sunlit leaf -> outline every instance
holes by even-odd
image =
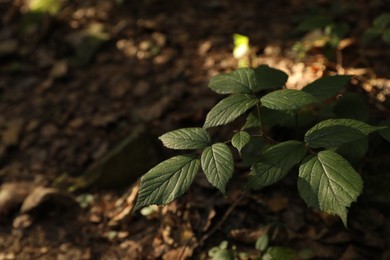
[[[243,57],[248,54],[250,49],[249,42],[249,38],[246,36],[239,34],[234,34],[233,37],[234,41],[234,45],[233,54],[234,58],[239,59]]]
[[[317,148],[322,147],[326,148],[335,147],[358,140],[366,136],[370,133],[374,131],[382,129],[382,127],[375,127],[359,121],[351,119],[329,119],[321,122],[317,124],[305,133],[305,138],[304,138],[307,145],[313,148]]]
[[[255,67],[255,71],[257,82],[257,88],[254,90],[269,89],[276,89],[281,88],[286,84],[288,77],[288,75],[284,72],[280,70],[273,68],[270,67],[266,65],[262,65],[256,68]]]
[[[250,68],[240,68],[230,73],[225,73],[217,75],[211,78],[208,87],[217,93],[221,94],[242,93],[250,93],[257,88],[257,84],[254,70]]]
[[[291,140],[274,145],[269,148],[260,156],[258,161],[252,166],[251,171],[249,182],[250,187],[254,189],[259,189],[263,187],[268,186],[278,181],[284,177],[291,169],[295,165],[301,161],[307,153],[307,149],[305,147],[303,143],[296,141]]]
[[[140,189],[135,207],[136,210],[144,206],[156,204],[157,205],[165,205],[182,195],[187,191],[194,179],[200,167],[200,160],[188,155],[179,155],[162,162],[153,168],[142,177]]]
[[[362,191],[363,182],[360,176],[346,160],[335,152],[329,151],[322,151],[315,155],[308,156],[299,168],[298,189],[301,196],[308,206],[327,212],[331,214],[336,214],[340,216],[345,226],[347,223],[347,207],[349,207],[352,202],[354,202]]]
[[[278,110],[296,110],[307,105],[317,102],[316,98],[310,94],[302,91],[289,89],[285,89],[283,90],[277,90],[270,93],[264,96],[260,100],[262,105],[268,108]]]
[[[323,101],[332,97],[338,94],[341,89],[348,83],[351,77],[352,76],[344,75],[336,75],[334,76],[326,76],[318,79],[309,84],[302,89],[305,92],[309,93],[315,97],[320,101]]]
[[[207,131],[202,128],[183,128],[179,129],[166,133],[158,138],[163,142],[165,147],[173,149],[202,149],[206,147],[210,144],[211,138]]]
[[[235,133],[231,140],[232,145],[241,153],[241,149],[242,150],[244,146],[248,144],[250,140],[250,135],[245,131],[237,131],[239,132]]]
[[[249,109],[258,103],[260,101],[255,97],[250,95],[244,94],[236,94],[238,95],[233,95],[226,98],[222,100],[211,109],[207,115],[204,127],[207,128],[226,124],[233,121],[238,117],[244,113]]]
[[[202,168],[208,180],[211,184],[217,188],[225,195],[226,186],[233,174],[234,167],[234,163],[232,154],[229,148],[226,144],[222,143],[217,143],[205,148],[201,156],[201,162]]]

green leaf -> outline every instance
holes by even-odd
[[[363,35],[361,36],[361,40],[363,44],[367,44],[373,40],[374,39],[380,36],[382,32],[377,28],[368,28],[368,29],[364,31]]]
[[[245,131],[240,131],[236,133],[235,133],[231,140],[232,145],[241,153],[242,148],[249,143],[250,139],[250,135]]]
[[[348,83],[351,77],[352,76],[344,75],[336,75],[334,76],[328,76],[320,78],[309,84],[302,89],[303,91],[311,94],[315,97],[320,101],[323,101],[332,97],[338,94],[341,89]]]
[[[238,117],[244,113],[249,109],[258,103],[260,101],[255,97],[250,95],[244,94],[237,94],[228,97],[222,100],[211,109],[207,115],[206,120],[204,126],[206,128],[213,127],[226,124],[233,121]]]
[[[262,65],[254,69],[257,81],[257,86],[254,90],[254,91],[266,89],[276,89],[281,88],[286,84],[288,77],[288,75],[284,72],[280,70],[273,68],[270,67],[266,65]]]
[[[383,13],[380,15],[374,20],[373,25],[374,27],[378,29],[383,30],[389,26],[390,26],[390,13]]]
[[[246,121],[242,129],[243,130],[251,128],[259,127],[261,123],[259,116],[259,115],[256,109],[253,109],[249,114],[246,119]]]
[[[335,152],[339,154],[348,160],[349,162],[354,163],[358,162],[367,153],[369,145],[368,142],[368,138],[369,137],[365,136],[363,138],[356,140],[352,142],[348,143],[342,145],[336,149],[335,148]]]
[[[163,142],[164,146],[168,148],[181,150],[184,149],[202,149],[210,145],[211,140],[210,136],[206,130],[202,128],[183,128],[179,129],[166,133],[158,138]]]
[[[285,89],[281,90],[277,90],[270,93],[264,96],[260,99],[263,106],[271,109],[280,110],[296,110],[307,105],[314,103],[318,101],[315,97],[308,93],[302,91],[290,89]]]
[[[229,148],[226,144],[222,143],[217,143],[205,148],[201,156],[201,162],[202,168],[208,180],[211,184],[217,188],[224,194],[226,186],[233,174],[234,167],[234,163],[232,154]]]
[[[354,202],[362,191],[363,182],[360,176],[346,160],[335,152],[329,151],[321,151],[315,156],[308,156],[299,168],[298,189],[301,196],[308,206],[327,212],[331,214],[336,214],[340,216],[345,226],[347,225],[347,207],[349,207],[352,202]]]
[[[386,29],[382,34],[382,39],[385,43],[390,44],[390,28]]]
[[[251,136],[250,141],[241,151],[241,156],[243,165],[247,166],[245,167],[249,167],[251,166],[256,162],[263,152],[271,146],[268,142],[268,141],[261,137],[257,136]]]
[[[281,246],[272,246],[274,247],[269,247],[266,252],[262,258],[264,260],[291,260],[295,259],[295,253],[293,249],[287,247]]]
[[[155,204],[158,205],[165,205],[182,195],[187,191],[194,179],[200,167],[200,161],[192,156],[186,155],[179,155],[181,156],[176,156],[162,162],[147,172],[141,179],[141,184],[140,189],[135,207],[135,211],[144,206]]]
[[[292,110],[275,110],[267,108],[263,106],[260,108],[262,119],[262,124],[270,128],[276,125],[282,125],[284,126],[286,122],[290,122],[292,121],[296,122],[294,120],[296,112]]]
[[[317,124],[308,131],[306,133],[304,138],[307,145],[313,148],[317,148],[322,147],[326,148],[335,147],[358,140],[366,136],[370,133],[374,131],[382,129],[382,127],[375,127],[359,121],[351,119],[329,119],[321,122]]]
[[[251,167],[251,173],[249,181],[251,188],[255,189],[259,189],[263,187],[268,186],[278,181],[284,177],[291,169],[295,165],[301,161],[307,153],[307,149],[305,147],[303,143],[296,141],[292,140],[277,144],[273,146],[266,150],[256,163]]]
[[[329,15],[325,14],[316,14],[308,16],[299,23],[295,30],[301,32],[307,32],[311,31],[315,29],[320,29],[332,23],[332,19]]]
[[[221,94],[242,93],[250,93],[257,88],[257,84],[254,70],[250,68],[240,68],[230,73],[226,73],[217,75],[211,78],[209,84],[209,88],[217,93]]]
[[[365,122],[368,120],[369,114],[368,108],[365,101],[364,100],[361,96],[355,93],[345,93],[347,94],[343,95],[339,102],[338,101],[334,107],[334,112],[337,116],[339,118],[346,118],[358,120]]]
[[[268,247],[269,243],[269,236],[266,234],[264,234],[260,236],[257,240],[255,244],[255,248],[260,251],[263,251]]]
[[[378,125],[385,127],[383,129],[379,130],[379,134],[385,139],[389,142],[390,142],[390,119],[383,121]]]

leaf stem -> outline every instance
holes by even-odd
[[[260,108],[260,104],[258,102],[256,105],[257,111],[259,118],[259,124],[260,136],[263,136],[264,135],[263,126],[262,117]]]

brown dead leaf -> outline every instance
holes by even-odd
[[[0,43],[0,57],[3,57],[7,55],[12,54],[16,52],[18,48],[18,43],[16,40],[10,39],[8,40],[2,40]]]
[[[68,71],[68,62],[65,60],[60,60],[56,62],[55,62],[49,74],[50,77],[53,78],[60,78],[66,75]]]
[[[22,204],[20,212],[23,213],[28,213],[32,211],[37,209],[45,203],[49,202],[53,205],[60,206],[65,208],[74,207],[78,205],[77,201],[70,194],[66,193],[54,188],[36,187],[30,193],[26,198]]]
[[[341,231],[334,235],[329,237],[324,238],[322,241],[328,244],[342,244],[347,243],[351,241],[351,237],[350,233],[345,231]]]
[[[289,199],[286,197],[281,196],[277,196],[272,198],[267,201],[267,204],[271,211],[275,213],[279,212],[287,208],[289,204]]]
[[[342,255],[340,259],[341,260],[362,260],[366,259],[366,258],[359,254],[357,248],[355,246],[351,245],[349,245]]]
[[[119,115],[115,113],[108,113],[110,114],[101,115],[97,115],[92,119],[91,124],[94,126],[100,127],[105,126],[116,121]]]
[[[139,188],[139,184],[133,187],[130,192],[126,199],[123,203],[116,203],[115,212],[112,213],[111,218],[108,225],[112,226],[116,225],[121,222],[125,220],[130,222],[132,212],[135,205],[137,195],[138,195]],[[122,205],[117,205],[119,204],[124,204]]]
[[[183,247],[180,247],[173,249],[170,250],[164,254],[163,254],[162,258],[163,260],[180,259],[187,259],[187,258],[192,256],[193,251],[191,248],[182,246]]]
[[[32,189],[33,188],[33,184],[28,182],[14,182],[10,183],[5,183],[1,186],[0,193],[0,216],[6,216],[12,209],[16,208],[22,204],[24,200]]]
[[[22,215],[18,215],[13,221],[12,226],[14,229],[25,229],[29,227],[33,224],[33,219],[30,215],[26,214],[20,214]]]
[[[17,145],[19,140],[22,129],[24,122],[22,119],[18,118],[17,119],[13,119],[9,121],[6,127],[6,130],[1,133],[1,139],[2,143],[8,146],[12,146]]]
[[[269,226],[265,226],[257,229],[234,229],[230,231],[230,237],[235,240],[242,243],[249,244],[254,244],[261,235],[267,234],[269,230]]]

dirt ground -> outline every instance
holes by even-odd
[[[257,238],[266,233],[272,236],[271,245],[291,247],[295,252],[310,251],[308,255],[296,259],[390,259],[390,197],[383,193],[378,195],[367,188],[358,203],[354,203],[349,213],[349,229],[345,228],[338,218],[308,208],[299,197],[293,178],[243,197],[239,191],[245,180],[240,177],[230,185],[228,197],[224,197],[200,178],[182,198],[165,207],[149,209],[149,213],[130,213],[137,190],[137,184],[111,189],[84,189],[71,195],[50,187],[64,179],[79,176],[124,138],[140,123],[146,125],[153,138],[176,128],[202,125],[207,112],[220,98],[206,87],[211,76],[237,68],[238,62],[233,56],[233,34],[238,33],[249,36],[252,53],[252,65],[267,64],[289,73],[287,87],[298,89],[328,72],[334,72],[355,75],[349,89],[363,95],[375,118],[390,119],[390,54],[388,45],[377,41],[362,49],[356,37],[389,5],[387,1],[313,1],[325,10],[335,2],[349,7],[347,12],[334,15],[334,19],[348,22],[352,29],[337,57],[326,57],[323,46],[314,46],[299,60],[291,47],[305,35],[293,31],[310,7],[309,1],[233,1],[229,0],[203,1],[156,0],[138,1],[69,1],[55,17],[46,15],[36,24],[27,18],[24,1],[0,1],[0,182],[13,202],[6,205],[0,203],[0,259],[207,259],[208,250],[226,240],[241,252],[240,259],[254,259],[262,255],[254,247]],[[359,164],[359,172],[369,172],[364,178],[367,185],[381,185],[387,187],[390,172],[388,146],[380,143],[367,160]],[[24,198],[34,191],[45,197],[45,202],[28,211],[19,208]],[[221,136],[232,130],[225,129]]]

